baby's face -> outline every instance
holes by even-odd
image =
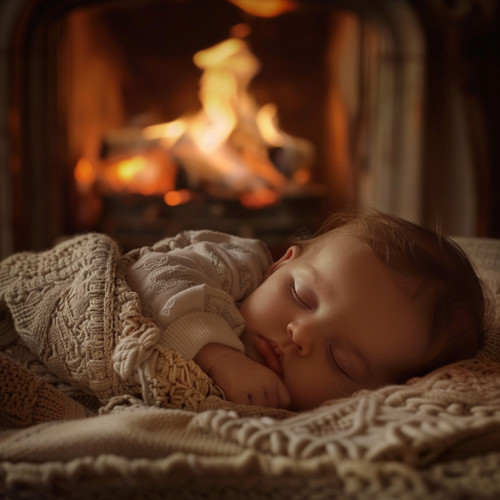
[[[240,309],[246,324],[242,339],[249,357],[267,366],[280,376],[290,393],[293,409],[299,410],[312,408],[330,399],[346,396],[361,388],[374,388],[395,381],[396,374],[418,367],[425,358],[429,336],[424,319],[423,308],[409,297],[397,284],[394,272],[376,258],[367,246],[344,230],[337,230],[323,236],[304,251],[298,246],[291,246],[282,258],[269,269],[264,282],[243,301]]]

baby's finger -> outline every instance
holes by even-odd
[[[286,387],[279,379],[277,382],[274,381],[266,386],[262,391],[252,395],[252,404],[275,408],[287,408],[291,402],[290,396]]]
[[[277,398],[271,394],[270,394],[264,390],[259,390],[261,391],[256,391],[249,394],[249,400],[250,404],[258,406],[268,407],[272,407],[277,408]]]
[[[277,385],[277,398],[278,400],[276,408],[287,408],[290,406],[291,402],[291,398],[289,393],[288,390],[284,384],[280,381]]]

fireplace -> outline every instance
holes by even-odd
[[[426,41],[420,21],[410,4],[400,0],[369,1],[229,0],[124,0],[94,1],[68,0],[11,2],[5,2],[2,18],[2,103],[0,216],[2,256],[21,249],[42,249],[65,236],[88,230],[105,231],[126,248],[148,244],[180,230],[204,227],[262,238],[274,247],[295,231],[314,228],[327,213],[347,205],[370,206],[425,224],[423,137]],[[468,178],[464,201],[471,207],[467,231],[475,231],[477,189]],[[220,81],[221,73],[229,73],[229,80]],[[210,87],[216,94],[205,97]]]

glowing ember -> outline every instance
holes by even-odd
[[[268,205],[272,205],[278,201],[278,196],[276,192],[269,189],[262,189],[251,192],[245,193],[241,195],[240,200],[242,205],[248,208],[259,208]]]
[[[167,192],[164,196],[165,203],[169,206],[176,206],[187,202],[192,199],[192,192],[186,189],[181,190],[175,190]]]
[[[104,191],[137,193],[147,196],[156,194],[161,195],[175,188],[176,167],[168,161],[168,157],[162,152],[149,152],[144,154],[138,155],[108,163],[104,163],[94,166],[89,159],[83,158],[79,160],[74,170],[74,177],[80,189],[88,188],[96,182]]]
[[[159,158],[151,154],[146,155],[138,155],[115,163],[104,169],[102,176],[103,181],[114,191],[130,191],[139,193],[145,195],[162,194],[169,190],[173,189],[175,182],[174,176],[176,172],[172,170],[172,165],[165,165]]]
[[[95,182],[96,178],[96,174],[94,168],[89,160],[85,158],[81,158],[75,167],[74,172],[74,177],[77,182],[78,186],[83,189],[90,187]]]
[[[304,185],[311,181],[311,171],[308,169],[299,169],[294,172],[293,176],[293,180],[296,184],[300,185]]]

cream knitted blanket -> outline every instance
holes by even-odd
[[[46,377],[42,382],[49,383],[46,368],[57,375],[50,385],[74,399],[74,386],[86,412],[92,405],[85,398],[90,397],[100,409],[97,417],[83,418],[74,407],[69,413],[75,420],[46,423],[0,433],[0,494],[14,498],[167,498],[399,498],[500,498],[500,363],[500,322],[498,317],[488,336],[486,347],[475,359],[448,366],[401,386],[389,386],[373,391],[365,391],[299,415],[266,415],[265,409],[236,407],[222,401],[208,378],[208,389],[196,390],[196,413],[177,404],[178,410],[157,407],[174,404],[157,391],[158,384],[143,374],[120,376],[108,361],[101,361],[91,375],[73,374],[71,359],[101,360],[97,353],[105,353],[111,343],[119,343],[125,327],[138,322],[126,337],[142,339],[143,335],[133,335],[142,325],[136,307],[129,307],[134,298],[122,301],[127,292],[120,269],[128,263],[113,250],[112,257],[100,258],[116,269],[114,282],[100,289],[110,293],[110,309],[114,314],[99,327],[114,339],[103,338],[99,350],[90,357],[81,336],[82,324],[90,320],[86,310],[103,311],[98,285],[72,291],[66,300],[77,304],[84,290],[94,298],[74,316],[68,332],[79,338],[67,353],[68,363],[52,363],[55,353],[43,351],[43,328],[27,331],[15,312],[33,299],[30,285],[17,285],[22,294],[0,292],[11,314],[4,306],[2,324],[15,324],[15,334],[5,326],[0,334],[10,360],[22,351],[22,368]],[[460,241],[479,266],[482,276],[500,299],[500,242],[474,239]],[[21,271],[46,291],[37,307],[46,313],[41,325],[56,324],[63,304],[48,293],[50,278],[64,280],[55,273],[43,279],[31,275],[26,263],[19,263],[17,270],[0,275],[3,284]],[[67,266],[74,271],[76,259],[68,257]],[[147,347],[133,359],[146,359]],[[89,395],[83,389],[89,381],[93,389]],[[199,404],[211,399],[212,410]],[[147,397],[158,406],[145,405]],[[12,339],[22,335],[23,345]],[[84,260],[90,265],[92,250]],[[56,259],[51,261],[51,269],[57,269]],[[191,387],[197,376],[184,384]],[[27,336],[37,339],[29,344]],[[141,367],[145,360],[132,365]],[[121,395],[131,393],[141,398]]]
[[[16,254],[0,263],[0,348],[6,356],[0,357],[0,377],[4,382],[0,391],[0,414],[10,427],[47,420],[79,417],[86,409],[75,407],[75,400],[91,412],[117,395],[129,394],[137,396],[150,405],[198,410],[222,403],[222,393],[194,362],[185,360],[176,352],[158,344],[159,330],[151,320],[142,316],[138,297],[127,285],[124,276],[126,269],[140,251],[121,256],[114,241],[105,235],[93,233],[71,239],[45,252]],[[24,384],[33,388],[32,382],[52,394],[51,401],[58,396],[50,387],[56,387],[62,397],[51,406],[38,396],[36,403],[30,393],[25,392],[25,402],[15,386],[23,376]],[[168,252],[168,246],[163,245],[163,250]]]

